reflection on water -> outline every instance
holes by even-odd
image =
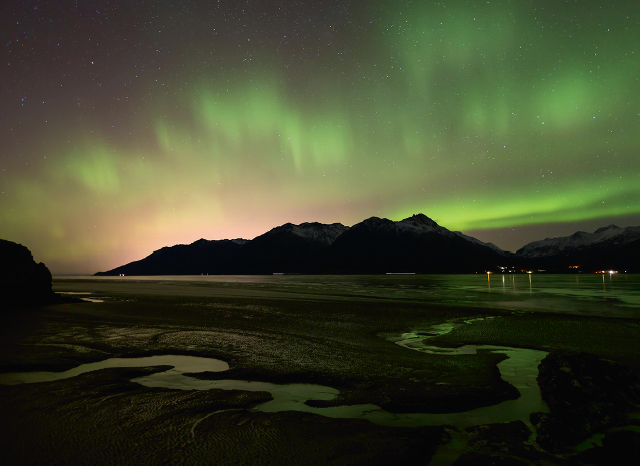
[[[601,274],[567,275],[501,274],[497,278],[494,273],[489,279],[490,283],[501,279],[502,286],[501,290],[504,295],[523,296],[526,292],[530,295],[534,295],[538,298],[576,298],[595,303],[610,301],[612,305],[637,307],[640,303],[640,276],[628,274]],[[463,289],[478,289],[472,285],[464,284]],[[486,291],[491,291],[489,282]]]
[[[425,330],[418,330],[387,338],[403,347],[428,354],[449,355],[453,356],[458,355],[475,354],[479,351],[488,351],[506,354],[508,358],[498,364],[502,379],[514,386],[519,390],[521,396],[516,400],[509,400],[496,405],[461,413],[440,415],[439,424],[449,423],[458,427],[467,427],[472,425],[521,420],[530,426],[529,415],[533,412],[548,412],[548,408],[542,399],[537,380],[539,364],[548,353],[543,351],[529,349],[487,345],[466,345],[455,348],[443,348],[426,344],[428,339],[451,332],[455,325],[451,323],[443,323],[432,326]],[[486,318],[477,318],[465,321],[467,324],[477,320],[482,320]],[[437,419],[439,415],[429,415],[433,420]]]
[[[640,305],[640,275],[626,274],[582,274],[570,275],[510,274],[443,275],[290,275],[234,276],[177,276],[60,278],[65,287],[77,282],[107,284],[111,287],[126,287],[129,282],[143,283],[147,286],[162,286],[166,293],[173,291],[178,294],[185,291],[188,287],[204,292],[222,294],[230,292],[275,293],[292,297],[310,297],[334,299],[349,298],[387,298],[471,307],[496,308],[507,308],[517,310],[531,310],[627,317],[637,317],[637,310]]]
[[[90,295],[93,293],[89,292],[80,292],[62,291],[58,291],[55,293],[73,296],[80,295]],[[88,301],[86,302],[100,303],[104,302],[104,300],[96,298],[80,296],[78,296],[80,300]]]
[[[214,359],[177,355],[159,355],[155,356],[136,358],[113,358],[93,363],[88,363],[63,372],[32,372],[0,374],[0,384],[11,385],[26,383],[47,382],[66,379],[77,376],[84,373],[107,368],[138,367],[172,365],[173,369],[163,372],[168,380],[179,380],[183,373],[208,371],[217,372],[228,370],[229,366],[226,362]]]
[[[270,392],[273,399],[258,406],[256,410],[267,412],[288,411],[301,411],[333,418],[357,418],[388,426],[416,426],[450,424],[461,428],[473,425],[520,420],[528,421],[529,414],[534,411],[547,411],[536,385],[537,366],[546,353],[538,351],[499,347],[490,347],[506,354],[510,357],[498,365],[503,379],[517,387],[521,394],[519,400],[509,400],[498,404],[461,413],[445,414],[396,414],[388,412],[375,405],[369,404],[319,408],[308,406],[305,402],[309,400],[332,400],[340,392],[334,388],[310,384],[281,384],[235,380],[199,380],[184,374],[209,371],[218,372],[228,370],[229,366],[226,362],[214,359],[189,356],[169,355],[134,358],[113,358],[95,363],[85,364],[64,372],[35,372],[0,374],[0,384],[10,385],[61,380],[99,369],[119,367],[174,366],[169,370],[131,380],[147,387],[156,387],[183,390],[205,390],[212,389],[258,391]],[[458,352],[453,351],[447,354],[468,354],[470,347],[464,347]],[[434,334],[449,327],[447,323],[433,329]],[[472,351],[491,348],[478,346]]]

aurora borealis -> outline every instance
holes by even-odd
[[[373,215],[398,220],[420,211],[450,230],[459,230],[512,251],[530,241],[615,224],[640,225],[640,4],[635,0],[609,2],[595,1],[321,2],[13,1],[2,7],[2,109],[0,173],[0,237],[24,244],[55,273],[94,273],[144,257],[160,247],[200,239],[251,238],[283,223],[313,221],[351,225]]]

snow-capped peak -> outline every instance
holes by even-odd
[[[459,231],[453,231],[454,234],[463,238],[470,242],[490,248],[499,253],[504,255],[509,253],[492,243],[486,243],[475,238],[470,236],[466,235]]]
[[[623,229],[615,225],[612,224],[606,227],[602,227],[596,230],[595,230],[594,234],[612,235],[615,234],[619,233]]]
[[[640,239],[640,227],[633,227],[621,228],[614,225],[600,228],[591,233],[579,231],[570,236],[551,238],[532,242],[519,249],[515,254],[526,257],[543,257],[550,256],[582,247],[611,240],[621,244]]]
[[[284,232],[295,235],[314,242],[320,242],[329,245],[341,234],[349,228],[339,223],[328,224],[324,224],[317,222],[306,222],[298,225],[290,223],[277,227],[270,231],[271,234],[284,233]]]
[[[445,228],[440,226],[434,221],[425,215],[423,214],[416,214],[395,223],[396,227],[401,231],[410,231],[417,234],[430,233],[438,233],[449,237],[454,236],[452,232]]]

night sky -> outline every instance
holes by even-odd
[[[530,241],[609,225],[640,225],[640,1],[612,1],[340,1],[19,1],[3,2],[0,11],[1,60],[0,113],[0,237],[24,244],[55,273],[92,273],[143,258],[159,247],[200,239],[251,238],[283,223],[313,221],[351,225],[374,215],[398,220],[422,212],[450,230],[458,230],[512,251]]]

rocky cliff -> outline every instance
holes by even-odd
[[[29,249],[19,244],[0,239],[0,301],[8,306],[0,306],[5,309],[19,305],[35,305],[46,304],[56,301],[57,296],[52,290],[52,277],[50,272],[44,264],[35,262]]]

